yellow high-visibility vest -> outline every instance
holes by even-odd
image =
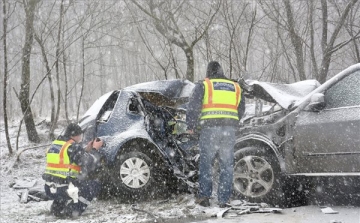
[[[236,83],[230,80],[222,79],[208,79],[207,77],[203,83],[205,88],[204,94],[203,103],[201,114],[201,120],[215,118],[230,118],[234,119],[239,120],[238,115],[238,106],[241,100],[241,90],[240,86]]]
[[[62,178],[70,177],[75,178],[79,175],[81,169],[78,165],[74,163],[70,163],[70,159],[68,155],[67,151],[69,147],[74,141],[72,139],[68,141],[56,140],[53,142],[53,146],[61,146],[61,150],[52,150],[48,149],[46,156],[47,165],[46,166],[45,173]]]

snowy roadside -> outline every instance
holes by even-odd
[[[18,190],[11,187],[17,180],[37,181],[33,189],[43,190],[44,181],[41,178],[45,165],[45,151],[47,147],[41,147],[24,151],[20,157],[20,161],[16,161],[16,155],[9,157],[5,139],[5,133],[2,127],[0,133],[1,142],[0,147],[1,155],[0,159],[1,171],[0,222],[4,223],[27,222],[69,222],[69,219],[56,219],[49,215],[49,209],[52,201],[30,201],[27,203],[20,203],[20,199],[17,194]],[[106,200],[95,200],[79,219],[71,219],[71,222],[130,222],[161,222],[178,219],[190,218],[199,220],[208,218],[219,209],[215,203],[209,208],[204,208],[194,204],[195,199],[194,195],[188,194],[174,196],[167,200],[156,200],[149,202],[143,202],[136,204],[126,204],[114,198]],[[21,133],[19,140],[19,151],[15,151],[15,154],[28,146],[39,146],[29,144],[25,133]],[[45,138],[48,128],[44,124],[37,127],[41,138]],[[14,142],[17,130],[16,125],[10,126],[10,134]],[[41,144],[49,144],[52,142],[44,140]],[[60,127],[57,133],[63,129]]]

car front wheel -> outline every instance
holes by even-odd
[[[164,182],[161,176],[156,169],[155,161],[146,154],[142,152],[135,151],[121,154],[117,157],[115,168],[113,171],[115,178],[115,186],[117,191],[119,195],[128,200],[144,200],[150,198],[157,198],[158,196],[164,189],[162,182]]]
[[[234,193],[242,198],[251,202],[263,202],[275,205],[283,206],[284,200],[284,196],[281,185],[280,167],[276,158],[273,154],[267,152],[265,148],[257,147],[245,147],[247,148],[242,148],[235,153],[234,174]]]

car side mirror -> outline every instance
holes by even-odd
[[[324,94],[322,93],[316,93],[312,95],[310,99],[310,102],[306,108],[306,110],[314,111],[317,112],[323,109],[324,108],[326,104],[325,105]]]

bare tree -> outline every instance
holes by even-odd
[[[195,6],[200,3],[197,1],[191,3],[186,1],[177,2],[171,1],[157,1],[151,0],[142,2],[143,4],[135,0],[131,0],[139,9],[149,17],[150,17],[157,31],[172,44],[174,44],[182,49],[185,54],[187,62],[186,78],[191,81],[194,81],[194,46],[204,37],[220,7],[219,3],[215,4],[215,7],[209,7],[208,12],[206,9]],[[186,21],[187,21],[194,33],[192,33],[192,37],[189,36],[182,30],[186,27],[180,25],[180,23]],[[192,18],[188,18],[193,11]],[[203,19],[200,15],[204,17]]]
[[[293,8],[303,8],[303,2],[290,2],[290,0],[276,1],[266,1],[260,0],[259,2],[263,11],[268,18],[275,26],[276,32],[276,41],[279,40],[282,48],[281,52],[284,59],[288,64],[289,72],[292,72],[294,77],[294,81],[299,80],[305,80],[307,77],[305,73],[305,67],[304,48],[306,44],[304,40],[306,35],[306,29],[307,19],[296,19],[300,17],[304,18],[304,12],[299,10],[295,13],[293,13]],[[277,67],[280,62],[282,61],[280,57],[275,57],[274,65],[273,68]],[[286,79],[285,77],[280,79]],[[273,78],[270,79],[274,80]]]
[[[320,71],[317,78],[322,84],[326,81],[331,61],[332,54],[350,42],[352,40],[347,40],[337,44],[335,42],[341,29],[343,27],[350,10],[358,0],[350,0],[340,16],[338,21],[332,34],[329,40],[327,39],[328,25],[328,15],[327,10],[328,12],[327,4],[326,0],[322,0],[321,3],[323,14],[323,37],[321,42],[323,57],[319,71]],[[350,38],[353,39],[354,37]]]
[[[83,1],[34,0],[6,1],[7,10],[13,9],[17,16],[10,16],[2,19],[7,25],[6,35],[2,35],[5,55],[0,60],[9,62],[4,64],[4,88],[0,95],[8,121],[22,113],[27,123],[35,122],[27,117],[33,113],[34,119],[37,114],[51,116],[51,133],[64,113],[67,120],[80,117],[83,110],[88,108],[95,98],[106,92],[140,82],[158,79],[185,78],[193,81],[200,73],[204,73],[206,67],[204,62],[215,59],[221,61],[227,74],[234,79],[245,72],[253,78],[269,81],[290,83],[308,78],[315,78],[323,82],[335,71],[360,60],[360,7],[359,0],[338,1],[328,0],[315,1],[275,0],[242,1],[234,0],[197,1],[137,0],[104,1],[92,0]],[[21,70],[21,93],[17,95],[20,85],[15,76]],[[32,44],[32,23],[36,29],[34,39],[40,44]],[[8,7],[20,3],[24,3],[25,15],[21,7]],[[34,22],[34,14],[37,8],[41,8],[41,13],[37,13]],[[16,106],[16,96],[23,106]],[[34,125],[27,125],[27,132],[31,128],[35,129]],[[30,90],[33,99],[28,100]],[[16,93],[9,92],[12,87]],[[49,92],[44,95],[38,92]]]
[[[294,56],[296,63],[296,70],[300,80],[304,80],[308,78],[305,72],[306,63],[311,63],[311,69],[316,79],[322,83],[326,81],[333,54],[357,38],[359,34],[353,31],[354,36],[344,40],[344,36],[339,36],[340,31],[343,29],[350,11],[358,0],[354,0],[348,1],[342,10],[339,10],[338,17],[333,16],[329,24],[329,11],[328,0],[321,0],[320,4],[321,16],[321,22],[314,17],[315,12],[319,7],[316,5],[317,1],[310,0],[304,4],[304,2],[285,0],[282,1],[283,5],[277,1],[260,1],[263,10],[270,20],[286,31],[289,37],[293,51],[292,55]],[[308,15],[306,15],[306,9],[293,14],[293,8],[304,9],[307,6]],[[291,68],[292,60],[290,56],[287,61]],[[321,36],[318,44],[316,36]],[[308,62],[306,55],[309,54],[310,59]],[[315,28],[315,25],[320,26],[320,29]],[[285,38],[279,35],[278,38]],[[284,47],[284,52],[288,51]],[[320,50],[317,45],[321,46]],[[331,8],[332,12],[335,9]],[[292,56],[287,53],[286,55]],[[283,16],[284,12],[286,16]]]
[[[314,0],[310,0],[309,3],[309,10],[310,30],[310,55],[312,67],[312,72],[317,75],[318,74],[317,59],[316,61],[315,50],[315,34],[314,23],[312,22],[314,18],[314,12],[315,8]]]
[[[8,148],[9,153],[13,155],[13,152],[10,139],[8,127],[7,103],[7,91],[8,75],[8,71],[7,50],[7,21],[8,16],[6,6],[7,3],[6,4],[5,0],[2,1],[3,5],[3,43],[4,63],[4,68],[3,72],[4,72],[3,93],[3,103],[4,123],[6,140]]]
[[[349,17],[349,22],[347,26],[346,24],[346,29],[350,36],[352,40],[352,49],[354,49],[354,50],[350,52],[353,52],[355,62],[360,63],[360,38],[359,33],[360,31],[359,26],[360,20],[359,18],[360,4],[357,4],[357,7],[355,7],[351,10],[351,14]]]
[[[57,108],[55,117],[52,120],[50,129],[49,134],[50,139],[55,139],[54,132],[55,128],[56,128],[60,113],[61,101],[60,79],[60,73],[59,69],[60,63],[59,61],[62,53],[60,48],[61,36],[62,27],[64,15],[64,0],[61,0],[60,9],[59,15],[60,14],[58,30],[56,44],[56,54],[55,52],[56,57],[55,64],[56,74],[57,94]]]
[[[304,57],[303,46],[303,41],[301,37],[296,31],[296,27],[294,19],[293,10],[290,4],[290,0],[283,0],[283,2],[285,6],[287,21],[288,33],[289,31],[290,38],[295,51],[296,61],[296,65],[300,80],[306,80],[304,61],[303,55]]]
[[[26,17],[25,32],[25,42],[23,47],[22,58],[22,68],[21,83],[21,87],[19,95],[19,99],[22,111],[24,118],[26,128],[29,141],[34,142],[39,142],[40,140],[36,129],[34,120],[29,99],[30,87],[30,59],[33,42],[33,30],[34,18],[36,6],[40,0],[31,0],[27,1],[23,1],[25,12]]]
[[[81,100],[83,96],[84,91],[85,75],[85,69],[86,67],[85,62],[86,64],[85,57],[85,41],[86,37],[84,36],[83,35],[82,42],[81,54],[82,56],[82,73],[80,90],[80,94],[78,103],[76,116],[76,120],[80,120],[79,119],[80,110]]]
[[[164,63],[159,57],[151,45],[152,45],[149,40],[145,37],[145,33],[139,26],[137,27],[138,33],[143,43],[153,59],[155,60],[156,64],[156,66],[159,66],[163,72],[164,74],[164,78],[167,79],[168,79],[168,73],[171,66],[172,61],[171,61],[173,57],[171,55],[169,56],[166,55],[172,52],[166,52],[166,51],[171,49],[171,44],[169,44],[170,46],[165,45],[164,47],[160,42],[162,41],[160,39],[159,43],[155,46],[158,52],[160,47],[162,53],[166,59],[165,58]],[[159,79],[163,79],[160,77],[159,75]],[[167,43],[166,41],[165,44]]]
[[[94,54],[90,51],[94,48],[98,49],[98,45],[101,45],[101,43],[96,41],[103,39],[102,38],[107,35],[106,32],[101,32],[101,28],[107,25],[112,20],[111,16],[107,16],[109,10],[113,8],[113,4],[106,4],[106,1],[102,6],[102,2],[94,1],[86,2],[86,9],[83,15],[77,15],[77,22],[80,29],[79,38],[81,42],[79,52],[80,52],[81,62],[80,77],[77,78],[77,80],[80,84],[80,91],[77,102],[76,113],[76,120],[79,121],[80,111],[81,105],[85,103],[84,96],[92,97],[91,93],[95,90],[89,83],[94,82],[97,89],[98,84],[90,77],[95,74],[93,71],[89,72],[88,69],[88,65],[95,61],[99,61],[99,57],[98,53]],[[89,93],[86,92],[87,85],[89,90]],[[95,38],[95,33],[100,35]]]
[[[64,82],[65,86],[64,95],[65,95],[64,100],[64,108],[66,121],[69,122],[69,118],[68,103],[68,82],[67,65],[67,58],[65,52],[61,55],[63,55],[63,59],[62,61],[64,73]],[[62,44],[62,48],[65,49],[65,43],[64,39],[65,31],[64,33],[65,26],[63,26],[62,39],[63,39]]]
[[[49,137],[52,141],[55,137],[54,134],[54,130],[56,126],[59,117],[60,109],[60,101],[61,97],[60,86],[59,62],[61,55],[62,51],[60,49],[60,36],[62,28],[62,23],[64,12],[64,2],[62,1],[59,8],[59,18],[56,18],[56,21],[52,23],[50,18],[53,13],[54,6],[58,2],[53,2],[50,7],[51,9],[42,23],[43,25],[42,29],[38,33],[34,32],[34,37],[40,47],[40,49],[46,71],[46,76],[48,80],[49,84],[50,99],[51,105],[50,128],[49,133]],[[51,67],[47,56],[53,57],[49,52],[52,50],[47,50],[47,45],[46,45],[49,39],[52,40],[53,32],[57,25],[58,26],[58,30],[57,34],[55,52],[55,59]],[[54,82],[52,75],[52,70],[55,66],[56,76],[56,81]],[[57,101],[55,104],[55,88],[54,83],[56,84],[57,96]]]
[[[245,73],[247,70],[248,65],[248,61],[252,43],[254,38],[254,32],[256,28],[257,24],[260,20],[257,15],[257,9],[256,4],[251,4],[248,2],[240,3],[236,1],[223,1],[222,7],[221,14],[224,20],[222,23],[224,23],[227,33],[227,37],[224,42],[222,37],[218,39],[226,46],[228,53],[226,58],[226,62],[229,63],[229,77],[232,79],[233,73],[238,74],[235,76],[240,77],[242,72]],[[233,7],[237,5],[240,7]]]
[[[36,40],[40,47],[46,71],[46,76],[48,80],[49,84],[50,99],[51,105],[51,114],[50,118],[51,122],[55,119],[55,99],[53,83],[52,77],[51,73],[52,69],[49,64],[49,62],[47,56],[45,45],[45,41],[35,33],[34,36],[35,40]]]

